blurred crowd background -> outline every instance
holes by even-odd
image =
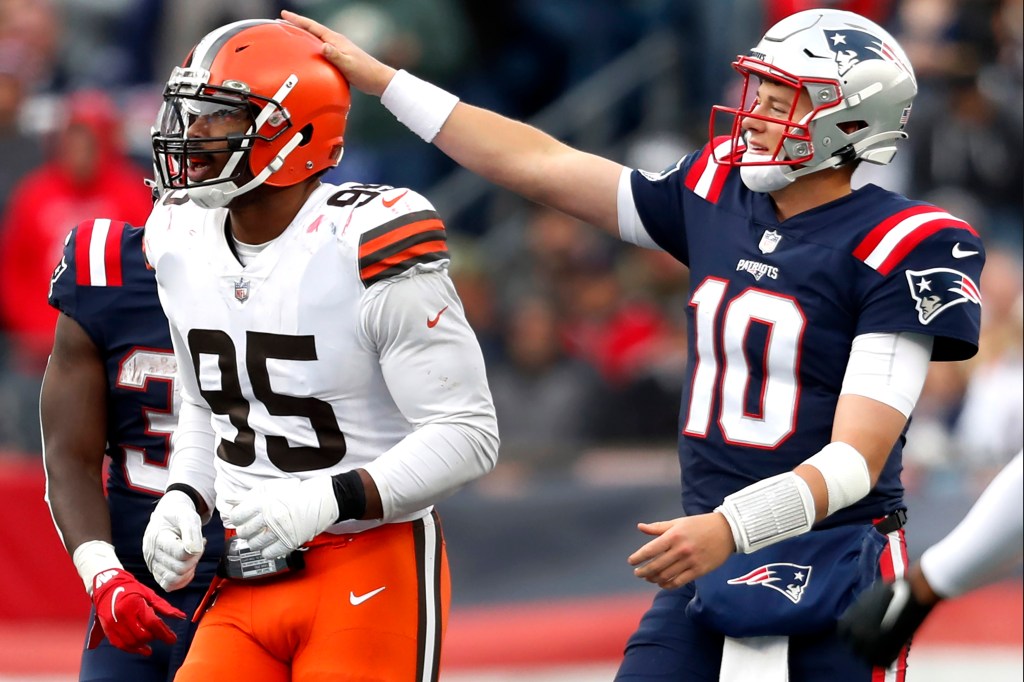
[[[277,16],[282,7],[305,13],[350,36],[374,55],[444,86],[469,101],[536,124],[560,138],[636,167],[659,171],[705,142],[711,104],[735,102],[739,80],[729,67],[733,56],[752,47],[769,24],[812,3],[799,0],[300,0],[0,0],[0,454],[0,458],[39,457],[38,393],[56,316],[46,303],[49,280],[69,229],[82,219],[105,216],[143,225],[149,210],[149,132],[167,75],[206,31],[235,19]],[[574,220],[515,198],[457,169],[445,156],[401,127],[375,100],[355,95],[342,163],[326,179],[409,186],[433,200],[449,228],[453,276],[486,355],[503,441],[500,466],[477,485],[498,489],[556,475],[675,478],[674,445],[686,353],[685,323],[687,270],[667,256],[621,244]],[[890,167],[861,167],[854,183],[870,182],[935,203],[969,221],[987,241],[981,352],[970,362],[934,366],[916,412],[906,453],[908,487],[921,493],[939,487],[972,496],[1022,445],[1022,360],[1022,0],[818,0],[814,5],[858,11],[891,30],[916,67],[920,89],[908,127],[910,137]]]

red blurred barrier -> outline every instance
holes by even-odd
[[[45,478],[39,458],[0,454],[0,566],[0,621],[45,620],[83,620],[89,609],[89,602],[80,580],[57,534],[44,499]]]

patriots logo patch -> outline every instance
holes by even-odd
[[[841,77],[860,62],[876,59],[883,59],[894,63],[907,72],[906,67],[900,60],[893,49],[877,37],[864,31],[854,29],[824,30],[826,39],[834,54],[838,67],[838,72]]]
[[[934,268],[922,271],[909,270],[906,273],[911,295],[914,299],[919,321],[926,326],[944,311],[956,305],[970,302],[980,306],[982,302],[979,288],[973,280],[962,272],[947,268]]]
[[[812,567],[788,563],[771,563],[757,568],[745,575],[726,581],[731,585],[746,585],[767,587],[778,592],[795,604],[799,603],[810,580]]]

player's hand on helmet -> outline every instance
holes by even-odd
[[[130,573],[120,568],[110,568],[97,574],[93,581],[92,598],[95,609],[96,618],[89,636],[88,649],[96,648],[105,635],[113,646],[130,653],[149,655],[153,652],[149,642],[156,640],[172,645],[177,639],[175,634],[159,616],[185,618],[185,614],[160,597],[150,588],[142,584]]]
[[[325,43],[324,55],[346,78],[351,86],[365,93],[379,97],[384,91],[394,75],[396,70],[373,57],[357,46],[344,36],[304,16],[286,10],[281,13],[283,19],[307,31]]]
[[[150,571],[159,585],[166,591],[173,591],[184,587],[193,579],[196,567],[204,550],[205,540],[202,534],[202,522],[190,497],[178,489],[167,493],[161,498],[153,512],[143,538],[143,556]]]
[[[838,634],[860,655],[874,666],[887,667],[893,662],[931,611],[934,605],[921,603],[915,596],[909,582],[903,579],[893,582],[879,581],[863,593],[843,615],[838,622]]]
[[[328,476],[319,476],[306,480],[291,478],[270,480],[260,484],[248,492],[227,514],[229,522],[234,526],[238,536],[247,542],[252,549],[259,551],[263,557],[269,559],[282,557],[297,549],[338,521],[339,513],[338,503],[334,493],[332,479]]]

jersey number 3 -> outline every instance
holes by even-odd
[[[807,320],[795,299],[758,289],[747,289],[728,302],[721,317],[721,329],[716,324],[728,285],[725,281],[708,277],[694,292],[690,305],[695,307],[694,320],[696,332],[696,358],[684,434],[705,437],[709,428],[716,390],[720,391],[719,425],[724,439],[730,443],[766,449],[775,448],[794,432],[799,391],[798,375],[799,352]],[[752,374],[745,341],[753,324],[759,324],[767,327],[760,386],[751,386]],[[758,409],[753,412],[747,409],[749,392],[759,390]],[[719,352],[725,367],[719,367]]]
[[[284,436],[266,435],[267,455],[272,464],[282,471],[299,472],[328,468],[340,462],[346,452],[346,442],[330,405],[316,398],[285,395],[273,392],[267,360],[317,361],[314,336],[291,336],[248,331],[246,335],[246,368],[254,395],[272,416],[304,417],[308,420],[319,442],[319,447],[291,446]],[[192,329],[188,334],[188,342],[201,393],[214,413],[226,416],[238,433],[233,443],[223,438],[217,452],[220,458],[236,466],[247,467],[255,461],[255,432],[249,424],[250,403],[242,394],[234,344],[229,335],[221,330]],[[204,389],[199,379],[200,355],[216,356],[221,378],[220,390]]]

